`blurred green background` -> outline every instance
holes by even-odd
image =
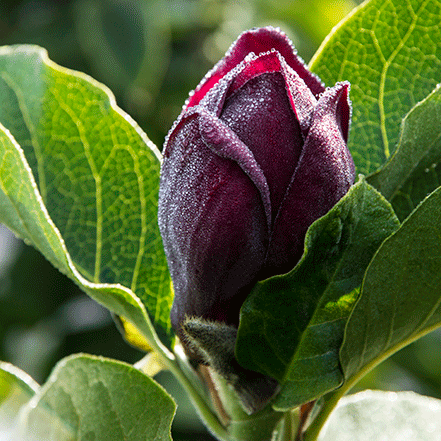
[[[29,43],[46,47],[51,59],[61,65],[87,73],[110,88],[116,96],[118,104],[136,120],[159,147],[188,95],[204,75],[221,57],[241,32],[252,27],[266,25],[280,26],[288,35],[307,63],[325,36],[359,2],[352,0],[255,0],[251,1],[229,0],[59,0],[35,1],[0,0],[0,45]],[[0,225],[0,360],[8,361],[25,370],[39,382],[43,382],[58,359],[72,353],[85,352],[133,362],[142,357],[141,353],[127,345],[118,333],[108,312],[90,299],[48,263],[37,251],[18,240],[4,227]],[[410,390],[441,398],[440,352],[441,332],[434,332],[403,350],[372,372],[357,386],[389,390]],[[202,426],[178,385],[169,374],[161,373],[157,378],[177,400],[179,406],[173,429],[174,441],[195,439],[203,441],[212,439]]]

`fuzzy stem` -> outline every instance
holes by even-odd
[[[343,388],[334,393],[330,396],[329,400],[325,400],[325,402],[320,412],[305,433],[303,437],[303,441],[316,441],[324,425],[340,399],[346,392],[347,388]]]
[[[277,426],[285,414],[273,410],[270,403],[263,409],[255,413],[249,414],[244,410],[236,393],[230,385],[219,375],[210,370],[210,375],[216,390],[216,392],[222,404],[223,409],[228,415],[230,419],[227,428],[229,440],[234,441],[269,441],[273,439],[274,432]]]
[[[164,366],[170,371],[181,384],[191,400],[199,416],[213,436],[220,441],[231,441],[226,429],[222,424],[210,405],[209,401],[203,392],[203,388],[200,381],[190,368],[184,370],[178,362],[176,356],[171,352],[156,338],[148,340],[149,342]]]
[[[281,433],[279,437],[279,441],[294,441],[297,433],[300,422],[299,414],[298,409],[294,410],[285,412],[284,418],[282,422],[282,426]]]
[[[183,372],[175,360],[168,360],[166,363],[169,369],[182,385],[189,396],[200,417],[212,434],[221,441],[229,441],[228,433],[227,432],[216,415],[208,404],[205,399]]]

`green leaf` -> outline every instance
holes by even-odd
[[[346,327],[344,342],[341,349],[341,362],[346,378],[348,388],[373,367],[396,351],[441,325],[441,187],[423,201],[417,209],[407,218],[398,231],[386,240],[379,249],[369,266],[364,279],[360,297],[351,314]]]
[[[273,377],[283,384],[281,391],[275,401],[275,407],[280,411],[311,400],[339,386],[344,378],[339,364],[338,353],[342,342],[345,323],[358,293],[357,288],[361,283],[364,272],[371,258],[384,239],[398,227],[398,222],[389,203],[362,178],[334,208],[310,227],[306,236],[304,255],[296,267],[288,274],[274,277],[257,284],[242,306],[236,349],[236,354],[241,365],[247,368]]]
[[[392,204],[399,219],[404,220],[410,213],[425,197],[439,186],[441,182],[441,129],[440,125],[441,115],[441,90],[438,86],[431,94],[411,110],[404,119],[402,125],[399,144],[395,153],[382,169],[368,178],[369,182],[379,190]]]
[[[172,333],[169,318],[172,295],[171,284],[157,223],[157,194],[159,182],[160,153],[131,118],[117,107],[110,91],[87,76],[57,66],[48,59],[45,50],[32,46],[17,46],[0,48],[0,122],[11,131],[10,135],[2,134],[1,171],[0,219],[20,236],[37,247],[54,265],[71,277],[90,294],[92,289],[95,298],[118,314],[121,310],[112,309],[114,300],[105,298],[106,284],[122,284],[125,288],[108,288],[133,305],[138,302],[133,293],[142,301],[156,327],[169,343]],[[71,257],[66,257],[66,247]]]
[[[16,367],[8,363],[0,362],[0,439],[2,439],[12,431],[16,423],[17,417],[20,410],[34,395],[38,390],[39,386],[31,377]],[[9,435],[5,438],[9,440]]]
[[[346,80],[351,82],[351,97],[353,104],[353,115],[349,146],[359,172],[367,174],[376,170],[394,152],[398,140],[401,120],[413,107],[433,90],[441,78],[441,28],[439,24],[441,20],[441,4],[439,0],[372,0],[364,3],[343,21],[327,38],[310,63],[310,67],[330,87],[337,81]]]
[[[75,355],[62,360],[57,365],[46,383],[25,408],[20,420],[16,438],[25,441],[72,441],[79,440],[112,441],[171,440],[170,429],[176,406],[171,397],[154,381],[128,364],[112,360],[84,355]]]
[[[0,124],[0,221],[6,224],[27,242],[32,244],[43,253],[50,262],[73,280],[89,295],[112,311],[130,320],[150,342],[155,342],[156,336],[144,306],[136,295],[130,290],[120,285],[91,283],[80,274],[73,263],[69,253],[59,232],[49,216],[39,193],[31,171],[27,163],[22,150],[8,130]]]
[[[441,430],[441,401],[436,399],[423,396],[410,392],[402,392],[398,393],[374,391],[365,391],[342,399],[336,409],[332,414],[317,440],[322,441],[371,441],[377,439],[383,441],[401,441],[405,440],[420,441],[438,441]]]

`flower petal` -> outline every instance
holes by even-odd
[[[248,176],[255,185],[261,196],[262,202],[265,210],[268,228],[268,234],[271,227],[271,205],[270,192],[267,180],[260,166],[256,160],[252,152],[229,127],[216,117],[206,112],[201,112],[199,120],[200,126],[201,136],[205,144],[216,154],[222,157],[230,159],[237,163]]]
[[[287,63],[304,81],[313,94],[317,96],[325,90],[325,89],[318,77],[310,72],[305,65],[302,59],[297,55],[291,42],[283,32],[270,26],[268,27],[253,29],[242,33],[236,41],[227,52],[225,56],[204,78],[189,98],[186,104],[186,108],[194,106],[198,104],[209,90],[223,77],[245,59],[249,54],[253,53],[256,55],[274,50],[280,53]]]
[[[186,316],[197,316],[238,325],[239,309],[262,266],[268,241],[267,221],[260,193],[253,182],[236,162],[212,152],[202,138],[200,131],[200,116],[196,111],[182,118],[179,127],[168,139],[167,152],[162,166],[159,199],[158,219],[175,291],[175,297],[171,314],[172,325],[177,329]]]
[[[271,199],[272,212],[270,216],[273,222],[294,172],[302,150],[304,142],[298,121],[292,109],[286,90],[284,79],[280,72],[276,72],[264,73],[250,79],[232,94],[228,93],[228,97],[225,101],[220,118],[252,153],[268,183]],[[247,74],[247,68],[237,76],[238,83],[242,85],[241,73]],[[273,58],[281,66],[275,53],[270,53],[271,57],[262,57],[268,59]],[[231,85],[230,90],[234,90],[235,82]]]
[[[348,190],[355,180],[355,167],[346,142],[350,104],[348,100],[349,83],[345,82],[326,90],[319,100],[313,115],[312,124],[305,143],[304,150],[275,222],[271,238],[265,265],[266,277],[288,271],[297,263],[303,252],[303,242],[307,229],[314,221],[328,212]]]
[[[250,57],[235,69],[229,73],[221,81],[221,83],[228,78],[229,86],[224,100],[229,98],[233,94],[243,87],[246,83],[259,76],[269,73],[280,72],[285,80],[285,88],[284,93],[288,96],[291,103],[291,108],[298,120],[303,134],[306,138],[314,108],[317,104],[317,100],[304,81],[286,62],[280,53],[273,51]],[[230,76],[234,77],[234,81],[230,80]],[[212,90],[218,89],[216,85]]]

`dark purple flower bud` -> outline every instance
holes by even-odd
[[[166,140],[162,167],[159,200],[159,223],[175,291],[175,297],[171,315],[173,325],[177,330],[187,315],[238,325],[240,307],[253,285],[259,280],[287,272],[294,267],[302,255],[304,238],[308,227],[332,208],[354,182],[354,164],[346,145],[350,121],[349,83],[342,82],[327,90],[316,76],[309,72],[285,35],[277,29],[269,27],[247,31],[242,34],[225,56],[202,81],[190,97]]]

